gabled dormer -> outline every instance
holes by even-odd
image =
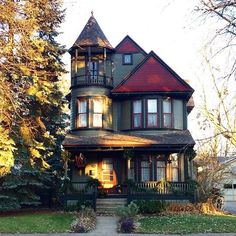
[[[146,53],[131,37],[127,35],[116,47],[115,49],[115,53],[113,57],[114,69],[114,87],[118,85],[124,78],[129,73],[145,58],[147,54]]]
[[[113,99],[121,101],[121,115],[122,119],[120,121],[116,121],[117,129],[123,130],[156,130],[162,129],[174,130],[172,129],[180,130],[187,129],[187,115],[189,111],[187,104],[194,90],[192,89],[190,85],[186,82],[176,73],[160,58],[152,51],[119,83],[112,91]]]

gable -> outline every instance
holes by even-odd
[[[115,88],[114,88],[112,92],[117,93],[122,93],[143,92],[193,92],[193,89],[182,79],[167,65],[153,52],[151,52],[128,76]]]
[[[142,53],[146,55],[146,52],[132,39],[128,36],[126,36],[116,47],[116,53]]]

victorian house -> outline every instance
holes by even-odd
[[[71,58],[71,92],[67,97],[70,104],[71,118],[71,127],[63,142],[63,147],[71,153],[71,159],[69,165],[70,182],[76,187],[87,180],[96,179],[100,182],[99,188],[108,194],[127,194],[127,183],[131,182],[143,188],[148,187],[155,188],[159,182],[164,181],[185,192],[187,184],[192,178],[192,153],[194,141],[187,127],[187,117],[193,107],[192,95],[195,90],[171,68],[154,52],[147,53],[130,36],[126,36],[115,48],[110,44],[96,20],[92,15],[77,39],[69,51]],[[174,196],[174,192],[169,189],[168,193]]]

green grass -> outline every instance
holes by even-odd
[[[189,215],[183,214],[185,215],[158,216],[160,217],[144,217],[139,220],[140,226],[137,231],[140,233],[160,233],[179,234],[200,233],[236,233],[236,216],[231,216],[227,215],[227,216],[221,215],[223,216],[215,215]]]
[[[53,212],[55,213],[46,213],[21,215],[11,216],[1,216],[0,219],[0,233],[58,233],[67,232],[70,228],[70,224],[72,223],[73,219],[73,215],[62,213],[57,213]]]

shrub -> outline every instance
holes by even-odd
[[[118,216],[122,219],[131,218],[135,218],[139,212],[139,209],[137,205],[133,202],[132,202],[126,207],[118,207],[116,210],[117,217]]]
[[[151,214],[158,213],[162,212],[166,210],[168,204],[166,202],[157,200],[137,200],[133,202],[135,202],[139,209],[140,213],[147,214]]]
[[[183,204],[182,202],[182,204],[178,203],[170,203],[167,207],[167,209],[165,210],[172,212],[183,212],[194,213],[198,213],[198,210],[197,210],[195,205],[191,203],[187,203]]]
[[[134,231],[136,227],[135,226],[134,220],[131,218],[124,218],[120,220],[120,232],[125,233],[130,233]]]
[[[90,208],[85,208],[83,209],[77,213],[75,221],[71,224],[71,230],[72,232],[81,233],[88,232],[94,229],[96,225],[96,215],[94,211]]]
[[[90,208],[91,206],[91,202],[89,201],[78,201],[76,204],[64,206],[64,211],[67,212],[79,211],[83,209],[84,208]]]

